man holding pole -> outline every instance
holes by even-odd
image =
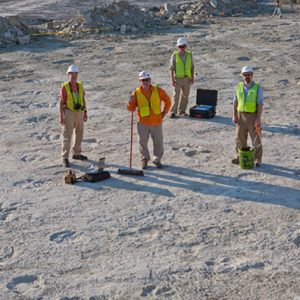
[[[129,111],[135,111],[138,107],[138,118],[137,129],[142,168],[146,170],[148,162],[150,159],[150,154],[148,148],[148,144],[149,136],[151,136],[153,143],[153,164],[158,168],[163,168],[161,161],[164,152],[163,143],[163,136],[162,123],[163,119],[170,109],[171,103],[171,99],[164,90],[156,85],[151,85],[151,77],[149,73],[145,71],[141,71],[138,77],[140,85],[132,94],[128,103],[127,107]],[[161,109],[161,102],[165,103]]]

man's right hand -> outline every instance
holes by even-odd
[[[63,125],[65,124],[64,116],[62,114],[59,119],[60,124]]]
[[[132,95],[131,95],[129,100],[129,104],[133,104],[134,100],[134,96]]]
[[[235,125],[238,121],[238,117],[237,116],[233,116],[232,120],[234,124],[235,122]]]
[[[175,87],[176,85],[176,80],[174,79],[172,79],[172,86]]]

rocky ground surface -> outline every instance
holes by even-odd
[[[187,27],[177,24],[158,32],[134,34],[92,32],[81,36],[64,35],[32,36],[28,44],[12,44],[0,50],[0,127],[1,183],[0,192],[0,300],[58,300],[159,299],[251,299],[298,300],[300,296],[300,137],[299,115],[300,8],[296,6],[293,12],[288,4],[284,6],[282,19],[271,17],[273,6],[259,1],[263,7],[260,14],[228,17],[215,17],[206,22]],[[153,81],[172,94],[167,64],[179,36],[185,36],[193,53],[197,76],[189,100],[189,107],[194,106],[197,88],[218,89],[217,116],[209,120],[184,117],[173,120],[166,117],[164,124],[164,140],[165,144],[164,169],[158,171],[151,164],[144,177],[119,176],[116,171],[129,165],[130,115],[125,108],[131,90],[138,85],[137,74],[143,68],[151,72]],[[67,65],[77,63],[86,90],[89,120],[86,124],[83,150],[90,160],[80,163],[71,160],[71,167],[79,177],[104,156],[112,179],[97,183],[64,184],[60,153],[60,129],[57,106],[59,86],[66,78]],[[263,135],[264,159],[262,167],[247,171],[229,163],[234,156],[234,126],[231,121],[232,96],[242,65],[254,66],[256,81],[263,86],[265,93],[265,109],[263,117]],[[28,15],[37,12],[36,1],[6,1],[7,11],[26,11]],[[139,168],[138,147],[134,128],[134,167]],[[46,19],[52,19],[50,7],[55,1],[47,1],[48,5],[40,15]],[[60,4],[66,7],[70,2],[64,1]]]

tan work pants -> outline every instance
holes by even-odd
[[[178,113],[180,114],[185,113],[187,107],[190,90],[191,83],[190,82],[190,78],[186,77],[181,79],[177,78],[176,79],[176,84],[173,90],[173,94],[172,98],[173,104],[171,108],[171,113],[177,114]],[[180,94],[181,95],[180,104],[179,102]],[[179,105],[179,110],[178,107],[178,103]]]
[[[83,112],[74,112],[66,109],[64,112],[65,118],[65,123],[62,127],[62,157],[68,160],[70,151],[71,143],[73,132],[75,129],[75,141],[74,145],[72,149],[74,154],[77,155],[81,154],[81,145],[83,138],[83,131],[84,127],[83,123]]]
[[[153,162],[160,162],[164,152],[163,143],[163,141],[162,124],[155,126],[147,126],[140,123],[137,123],[138,138],[140,154],[141,154],[141,160],[144,160],[148,162],[150,159],[150,154],[148,148],[148,142],[150,134],[153,142],[153,152],[154,156],[153,158]]]
[[[252,141],[252,144],[255,149],[255,162],[261,163],[262,161],[263,147],[262,149],[261,137],[255,133],[255,121],[257,117],[257,113],[252,113],[238,112],[238,121],[236,127],[236,151],[238,151],[238,149],[247,147],[247,144],[248,132]]]

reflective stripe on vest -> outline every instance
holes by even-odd
[[[71,91],[69,82],[66,82],[61,86],[65,87],[67,94],[67,101],[66,106],[69,110],[74,111],[83,111],[84,109],[84,98],[83,87],[82,82],[78,81],[77,83],[78,85],[79,93],[76,95],[74,92],[72,96],[72,91]],[[81,105],[79,109],[75,109],[74,107],[75,103],[79,105],[77,106]]]
[[[175,60],[176,66],[175,73],[177,78],[182,78],[187,77],[191,78],[192,76],[192,56],[190,51],[186,51],[186,57],[185,64],[181,58],[178,51],[176,51],[174,52],[175,56]]]
[[[153,86],[153,88],[152,92],[150,96],[150,100],[143,94],[141,89],[140,87],[135,90],[137,98],[138,107],[139,111],[141,117],[145,117],[150,115],[150,106],[154,114],[159,115],[161,114],[161,102],[160,97],[158,92],[158,88],[157,86]]]
[[[257,106],[257,101],[258,91],[259,85],[256,83],[254,83],[250,90],[248,92],[247,96],[245,97],[243,82],[241,82],[237,85],[236,90],[236,94],[238,103],[237,110],[240,112],[247,112],[252,113],[256,112]]]

